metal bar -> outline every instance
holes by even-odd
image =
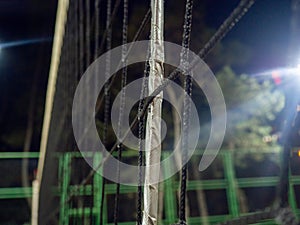
[[[92,189],[91,185],[86,185],[83,187],[76,186],[72,185],[73,186],[69,186],[70,192],[77,196],[90,195],[92,194]],[[137,191],[137,187],[133,186],[120,185],[120,193],[123,194],[136,193]],[[105,194],[115,194],[115,184],[107,184],[105,190]],[[101,178],[102,180],[102,177]]]
[[[210,216],[206,219],[212,224],[218,223],[229,219],[236,216],[239,213],[237,197],[237,188],[257,187],[276,186],[279,177],[262,177],[240,178],[236,178],[234,172],[233,161],[231,152],[223,152],[222,154],[224,162],[225,179],[203,180],[205,181],[192,180],[188,183],[187,190],[196,190],[200,188],[207,190],[226,189],[227,191],[229,208],[230,215]],[[174,180],[174,177],[173,177],[165,181],[165,198],[164,198],[166,218],[162,222],[165,224],[170,224],[176,222],[177,213],[176,198],[174,191],[179,187],[179,182]],[[94,197],[94,207],[92,213],[96,218],[99,217],[99,205],[101,198],[101,191],[102,183],[101,185],[102,177],[96,172],[94,179],[95,196]],[[68,187],[68,193],[74,192],[74,196],[89,195],[93,194],[91,184],[81,188],[72,185]],[[65,208],[69,216],[76,212],[79,218],[83,213],[87,217],[91,213],[88,208],[80,209],[80,210]],[[294,191],[292,187],[300,182],[300,176],[294,176],[296,175],[290,177],[291,182],[289,199],[294,199],[295,195]],[[137,191],[137,187],[121,185],[121,193],[125,194],[128,193],[134,193]],[[68,177],[70,177],[70,171],[66,174],[64,173],[66,166],[66,159],[64,158],[59,164],[63,167],[59,169],[61,178],[65,176],[69,173]],[[107,184],[105,194],[115,194],[115,184]],[[200,217],[191,217],[193,218],[188,218],[189,224],[199,224]],[[96,152],[94,159],[95,166],[101,161],[101,154]],[[2,190],[4,194],[10,192],[11,194],[9,197],[14,195],[13,191],[8,188],[6,190],[0,188],[0,197]],[[297,209],[297,205],[291,202],[291,205],[295,213],[299,214],[299,209]],[[67,154],[70,158],[76,158],[80,156],[71,152]],[[104,212],[104,224],[107,224],[107,210],[105,207]],[[276,224],[271,220],[270,220],[259,223],[262,224]],[[134,224],[134,222],[123,222],[119,225]],[[15,196],[21,193],[21,189],[16,190]],[[169,165],[166,164],[166,167],[162,169],[167,172]],[[60,194],[63,199],[64,194],[60,188]],[[62,178],[62,182],[66,182],[66,180]],[[132,156],[130,153],[128,157]],[[66,154],[59,156],[62,157]],[[97,187],[99,191],[96,191]],[[106,202],[104,206],[106,207]]]
[[[66,156],[66,154],[62,155],[61,156],[59,159],[59,175],[60,177],[58,178],[59,182],[60,202],[60,206],[59,223],[61,225],[63,225],[64,219],[65,209],[64,205],[67,198],[66,193],[64,191],[64,185],[63,181],[64,173],[64,164]]]
[[[67,201],[68,197],[69,186],[71,174],[70,164],[72,159],[70,154],[66,153],[63,157],[63,162],[62,181],[61,193],[60,204],[60,213],[59,217],[60,221],[60,225],[64,225],[64,224],[68,225],[69,223],[68,208],[69,202]]]
[[[289,197],[288,195],[289,199],[288,198],[289,202],[289,203],[294,213],[296,214],[297,206],[296,198],[294,188],[294,184],[291,180],[290,178],[289,183]],[[289,177],[291,177],[291,170],[289,170]]]
[[[93,195],[94,201],[94,208],[96,212],[95,217],[95,224],[100,224],[100,216],[101,200],[102,184],[103,180],[99,173],[95,173],[94,178],[93,184],[94,186],[94,197]],[[98,165],[101,161],[102,160],[101,155],[99,152],[96,152],[94,156],[94,165]],[[107,188],[109,188],[108,186]]]
[[[224,166],[225,178],[227,181],[228,186],[226,189],[229,207],[229,213],[234,217],[238,217],[239,215],[239,209],[237,195],[237,186],[235,178],[235,174],[233,164],[232,157],[232,153],[229,151],[226,152],[225,151],[223,156],[224,162]]]
[[[165,179],[164,188],[165,207],[166,219],[166,224],[172,224],[176,222],[177,218],[176,214],[177,210],[176,205],[176,198],[174,186],[174,178],[172,177],[166,180]],[[167,159],[164,170],[166,174],[171,168],[170,161],[169,162]],[[167,154],[163,154],[166,156],[164,158],[168,157],[167,156]]]
[[[279,178],[277,177],[256,177],[252,178],[242,178],[236,179],[237,186],[240,188],[243,188],[248,187],[246,188],[253,187],[261,187],[276,186],[278,183]]]
[[[0,152],[0,159],[18,159],[29,158],[38,159],[40,154],[39,152]]]
[[[0,188],[0,199],[11,199],[24,198],[28,198],[32,196],[32,187],[12,187],[8,188]]]

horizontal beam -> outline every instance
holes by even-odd
[[[83,196],[87,196],[92,194],[91,192],[92,190],[91,185],[87,185],[78,187],[79,186],[73,185],[71,186],[70,187],[70,193],[79,195]],[[121,194],[136,193],[137,191],[137,187],[135,186],[121,185],[120,188],[120,192]],[[105,189],[105,194],[115,194],[116,190],[116,184],[106,184]]]
[[[0,152],[0,159],[18,159],[29,158],[38,159],[39,157],[39,152]]]
[[[0,199],[13,199],[26,198],[30,198],[32,195],[32,188],[30,187],[11,187],[9,188],[0,188]]]

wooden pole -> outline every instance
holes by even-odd
[[[53,43],[51,61],[48,82],[44,115],[43,125],[41,138],[40,151],[37,174],[36,182],[36,186],[39,190],[36,192],[34,201],[36,205],[32,209],[32,214],[35,218],[32,218],[34,224],[38,223],[37,220],[39,220],[39,210],[40,212],[39,204],[40,194],[40,188],[42,183],[42,179],[46,158],[48,158],[50,153],[47,150],[48,139],[52,114],[54,98],[56,90],[56,85],[58,70],[63,42],[63,38],[65,33],[65,24],[67,19],[67,15],[69,4],[69,0],[59,0],[58,3],[56,18],[55,31]]]
[[[159,165],[161,156],[161,122],[162,100],[163,95],[162,92],[156,96],[149,107],[146,125],[145,149],[146,153],[145,183],[144,190],[144,204],[143,225],[157,225],[158,207],[158,182],[160,174],[160,170],[159,166],[150,168],[150,165]],[[164,58],[163,31],[163,0],[151,0],[152,19],[151,20],[151,36],[150,57],[149,61],[150,69],[148,86],[149,94],[151,94],[162,82],[164,70],[163,66]]]

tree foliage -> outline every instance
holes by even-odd
[[[254,149],[275,146],[277,142],[264,142],[263,138],[272,134],[272,123],[275,119],[277,114],[281,111],[284,105],[284,98],[282,94],[272,88],[272,83],[268,81],[261,82],[250,76],[243,74],[239,76],[235,74],[233,70],[229,67],[224,67],[221,71],[216,74],[216,76],[219,82],[223,92],[227,109],[227,129],[223,145],[226,148],[233,148]]]

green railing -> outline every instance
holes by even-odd
[[[68,152],[58,155],[59,163],[58,177],[59,179],[58,196],[60,197],[60,213],[59,217],[60,225],[72,224],[71,221],[77,218],[88,218],[93,215],[93,224],[100,224],[100,215],[102,184],[102,177],[97,173],[94,175],[92,183],[79,188],[77,185],[70,185],[71,180],[72,160],[83,158],[79,153]],[[222,215],[216,215],[208,216],[206,219],[211,225],[219,222],[244,215],[240,211],[238,199],[238,188],[245,188],[268,187],[275,187],[279,180],[278,176],[242,178],[237,178],[235,174],[232,151],[221,151],[218,156],[222,159],[224,175],[223,179],[197,180],[189,180],[187,188],[188,191],[203,190],[224,190],[226,193],[228,208],[228,214]],[[171,224],[177,222],[177,198],[175,194],[179,187],[179,182],[174,176],[164,181],[162,188],[164,193],[164,218],[159,224]],[[32,196],[32,187],[2,187],[0,190],[0,199],[8,199],[27,198]],[[300,213],[296,200],[294,190],[294,185],[300,185],[300,176],[290,175],[290,183],[289,196],[290,204],[293,210],[299,217]],[[26,153],[20,152],[0,152],[0,160],[17,159],[27,158],[32,159],[36,159],[40,156],[38,152],[30,152]],[[73,207],[69,200],[70,195],[77,196],[92,196],[93,200],[93,207],[89,207],[85,206],[80,208]],[[137,193],[137,187],[131,186],[121,185],[121,194]],[[115,193],[116,185],[111,183],[106,185],[105,195],[110,195]],[[200,217],[189,217],[189,224],[198,224],[204,219]],[[101,160],[101,154],[97,153],[93,155],[94,165],[98,165]],[[104,207],[104,224],[108,224],[108,211],[106,201]],[[136,221],[120,222],[119,225],[135,225]],[[273,220],[261,222],[260,224],[276,224]],[[125,154],[124,157],[132,157],[132,154]],[[167,164],[165,170],[167,170],[172,166]]]
[[[13,199],[28,198],[32,196],[32,187],[1,187],[0,190],[0,199]],[[2,160],[12,160],[10,159],[20,160],[24,158],[33,159],[38,159],[39,157],[39,152],[0,152],[0,164]],[[12,168],[10,169],[14,169],[16,168]]]
[[[71,165],[73,158],[81,158],[80,153],[68,152],[59,157],[59,171],[60,183],[59,191],[61,199],[60,204],[60,224],[63,225],[69,224],[77,218],[85,221],[92,216],[93,218],[93,224],[99,224],[100,218],[100,208],[102,184],[102,177],[97,173],[94,175],[92,184],[85,185],[83,188],[76,185],[70,185]],[[223,161],[224,178],[220,179],[200,180],[189,180],[187,188],[188,191],[203,190],[224,190],[226,193],[228,210],[228,214],[224,215],[217,215],[209,216],[205,219],[211,224],[213,224],[243,215],[240,210],[238,198],[238,188],[244,188],[267,187],[274,187],[278,184],[279,178],[274,176],[263,177],[237,178],[235,174],[232,151],[220,151],[219,156]],[[179,187],[179,181],[174,176],[164,181],[163,185],[164,199],[163,203],[164,207],[164,218],[159,224],[171,224],[177,222],[177,203],[176,192]],[[299,217],[300,212],[295,198],[294,185],[300,185],[300,176],[290,175],[290,187],[289,196],[290,204],[295,214]],[[75,196],[93,196],[93,206],[78,208],[74,208],[70,202],[70,195]],[[121,185],[121,194],[137,193],[137,187]],[[106,185],[105,195],[114,194],[116,189],[116,185],[110,183]],[[203,218],[199,217],[188,217],[188,224],[200,224]],[[108,212],[107,205],[105,202],[103,213],[104,224],[108,224]],[[94,165],[98,165],[101,160],[100,152],[94,155]],[[135,221],[119,222],[120,225],[135,225]],[[272,220],[266,220],[259,224],[277,224]],[[164,170],[168,170],[171,165],[166,164]],[[124,157],[131,157],[132,155],[124,153]]]

